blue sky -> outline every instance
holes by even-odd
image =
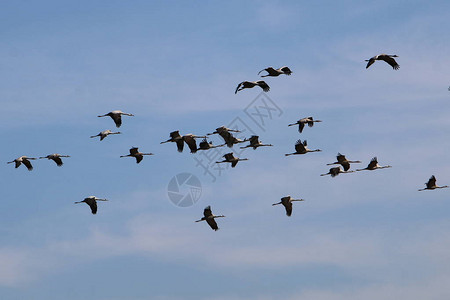
[[[199,4],[171,1],[77,1],[4,1],[0,15],[0,79],[2,157],[0,200],[0,294],[2,299],[98,299],[102,300],[183,299],[251,299],[301,299],[324,300],[359,299],[448,299],[450,228],[448,190],[417,192],[433,173],[441,185],[450,184],[449,121],[450,78],[449,3],[444,1],[380,1],[364,4],[354,1],[322,1],[311,3],[292,1],[215,1]],[[174,130],[202,135],[238,117],[273,147],[245,151],[241,156],[250,159],[224,171],[214,182],[195,163],[199,154],[178,153],[173,144],[159,145]],[[233,94],[238,82],[258,79],[257,72],[267,66],[280,67],[286,65],[292,69],[293,75],[266,79],[272,90],[266,95],[282,110],[260,129],[243,111],[261,92],[257,88]],[[190,172],[200,179],[203,189],[201,199],[191,208],[178,208],[169,201],[166,187],[172,177],[181,172]],[[327,172],[338,151],[350,159],[363,161],[362,168],[376,155],[381,165],[393,165],[391,169],[340,175],[335,178],[318,176]],[[62,168],[47,160],[35,161],[32,173],[5,163],[21,155],[43,156],[54,152],[71,155]],[[116,130],[111,119],[95,117],[117,109],[136,115],[123,118],[122,135],[111,136],[100,142],[88,137],[106,129]],[[214,213],[228,216],[217,221],[222,229],[215,233],[202,223],[194,223],[208,204]],[[364,60],[380,53],[397,54],[401,69],[395,72],[385,62],[377,62],[366,71]],[[287,194],[307,200],[294,205],[293,217],[287,219],[282,208],[270,206]],[[92,194],[111,201],[99,204],[98,215],[91,215],[87,206],[72,204]],[[300,134],[288,124],[310,115],[324,121]],[[297,139],[307,139],[310,149],[321,148],[323,152],[287,157]],[[133,159],[121,158],[133,146],[156,154],[137,165]],[[222,140],[213,136],[215,145]]]

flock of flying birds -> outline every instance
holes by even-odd
[[[172,131],[168,140],[161,142],[161,144],[171,142],[176,143],[178,152],[182,152],[185,142],[189,148],[191,153],[195,153],[200,150],[206,150],[226,146],[231,148],[237,144],[248,142],[250,143],[240,149],[251,148],[255,150],[260,147],[269,146],[274,146],[271,144],[263,144],[257,135],[242,140],[233,136],[233,132],[241,132],[239,131],[221,126],[214,131],[203,136],[198,136],[191,134],[181,135],[179,131]],[[339,166],[330,168],[328,173],[322,174],[320,176],[330,175],[334,177],[342,173],[352,173],[356,171],[361,171],[368,170],[372,171],[377,169],[392,168],[389,165],[383,166],[378,165],[377,157],[373,157],[367,167],[362,169],[350,170],[351,164],[362,162],[349,160],[343,154],[338,153],[336,162],[326,164],[329,165],[341,165]],[[382,60],[389,64],[394,70],[398,70],[400,66],[394,59],[397,55],[380,54],[368,59],[366,69],[370,67],[377,60]],[[206,221],[213,230],[219,229],[215,219],[226,216],[213,214],[210,205],[204,209],[204,217],[194,222]],[[238,84],[235,93],[248,88],[259,86],[265,93],[271,89],[265,81],[259,81],[244,81]],[[276,69],[271,67],[261,70],[258,74],[265,71],[267,74],[260,77],[276,77],[280,75],[291,75],[292,71],[286,66]],[[320,149],[308,149],[306,140],[302,141],[299,139],[295,145],[295,152],[286,154],[285,156],[306,154],[310,152],[320,152]],[[111,117],[118,129],[122,124],[122,116],[134,116],[133,114],[125,113],[119,110],[115,110],[103,115],[97,117]],[[281,204],[285,207],[287,217],[292,215],[292,202],[301,201],[305,199],[294,199],[289,195],[281,198],[280,202],[272,204],[275,206]],[[313,117],[305,117],[288,126],[298,126],[298,131],[302,133],[306,125],[310,127],[322,120],[314,120]],[[30,161],[38,158],[23,156],[21,156],[7,163],[15,163],[15,168],[17,168],[22,164],[30,171],[34,169]],[[137,163],[141,162],[145,156],[155,155],[152,153],[144,153],[140,152],[138,147],[133,147],[129,150],[129,154],[120,156],[121,157],[134,157]],[[109,200],[90,196],[81,201],[74,203],[86,203],[90,207],[92,214],[97,214],[97,201],[107,201]],[[236,157],[231,152],[223,155],[224,160],[215,163],[231,163],[232,168],[236,167],[239,161],[245,161],[249,159]],[[53,160],[60,168],[63,164],[62,158],[67,158],[71,156],[56,153],[41,157],[38,159],[44,159]],[[447,188],[450,186],[437,186],[434,174],[428,181],[425,188],[418,191]],[[90,138],[100,137],[100,141],[110,135],[121,134],[121,132],[113,132],[110,130],[105,130]],[[216,145],[206,139],[212,135],[218,134],[224,140],[224,144]],[[198,146],[195,139],[202,138]]]

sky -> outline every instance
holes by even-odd
[[[437,300],[450,298],[450,204],[447,189],[418,192],[431,175],[436,175],[438,185],[450,184],[450,118],[450,42],[449,38],[450,3],[446,1],[340,1],[211,1],[204,3],[173,1],[3,1],[0,13],[0,97],[1,101],[0,196],[0,294],[2,299],[133,300],[224,299],[304,299],[313,300],[384,299]],[[219,172],[212,162],[206,170],[198,164],[207,160],[205,153],[178,153],[173,143],[162,144],[174,130],[203,136],[221,125],[236,126],[274,146],[239,152],[239,157],[250,159]],[[201,198],[190,207],[177,207],[168,198],[168,183],[179,173],[190,173],[201,181]],[[372,157],[393,168],[322,177],[338,152],[363,163],[352,165],[352,169],[365,167]],[[272,89],[267,94],[256,88],[234,93],[238,82],[259,80],[258,71],[268,67],[289,66],[294,74],[265,79]],[[70,155],[59,169],[51,160],[33,161],[34,171],[5,163],[23,155],[38,157],[54,153]],[[123,118],[122,134],[108,137],[103,141],[88,138],[105,129],[117,130],[110,118],[96,118],[115,109],[136,115]],[[396,71],[380,60],[366,70],[364,60],[381,53],[396,54],[400,69]],[[220,230],[214,232],[204,223],[195,223],[209,204],[215,214],[227,216],[217,220]],[[294,203],[293,215],[288,219],[282,206],[271,206],[287,194],[306,201]],[[155,154],[136,164],[133,158],[118,158],[134,146]],[[85,204],[73,204],[91,195],[110,200],[99,204],[98,214],[92,215]],[[286,125],[308,116],[324,121],[300,132]],[[323,151],[286,157],[298,139],[307,140],[309,148]],[[210,137],[215,145],[222,142],[218,136]]]

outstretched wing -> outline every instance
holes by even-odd
[[[22,161],[25,166],[26,166],[29,171],[32,171],[33,169],[33,167],[30,161],[26,159],[22,159],[24,160]],[[18,166],[16,161],[16,163],[16,169]],[[20,163],[19,164],[20,166]]]
[[[398,64],[393,57],[391,57],[387,55],[385,56],[383,56],[382,59],[386,62],[393,67],[394,70],[398,70],[400,66]]]
[[[436,179],[434,175],[432,175],[428,181],[426,185],[427,185],[427,188],[431,188],[435,186],[436,184]]]
[[[206,221],[211,228],[215,231],[217,231],[219,229],[217,224],[214,218],[209,218],[207,219],[206,220]]]
[[[371,170],[369,169],[374,169],[377,165],[378,164],[377,157],[373,157],[367,168],[367,169]]]
[[[143,159],[143,155],[137,155],[135,156],[136,160],[136,163],[140,163]]]
[[[237,93],[242,85],[243,85],[244,82],[240,82],[242,83],[239,83],[235,91],[235,94],[237,94]]]
[[[286,214],[289,218],[291,216],[292,212],[292,203],[289,201],[285,202],[283,202],[283,204],[286,210]]]
[[[119,128],[122,124],[121,115],[119,114],[112,114],[111,117],[115,123],[117,128]]]
[[[52,159],[59,167],[63,165],[63,162],[61,158],[57,156],[54,156]]]
[[[197,151],[197,147],[195,139],[191,136],[184,136],[184,140],[188,146],[191,151],[191,153],[196,153]]]
[[[370,67],[375,61],[375,57],[373,57],[369,59],[367,65],[366,64],[366,69]]]
[[[291,75],[292,73],[292,71],[288,68],[290,67],[285,66],[279,69],[283,72],[283,73],[287,75]]]
[[[212,215],[212,211],[210,206],[207,206],[204,210],[204,217],[208,217]]]
[[[254,135],[249,138],[250,145],[254,145],[258,144],[259,136]]]
[[[180,137],[180,135],[179,131],[174,131],[170,133],[170,136],[172,139]]]
[[[303,122],[299,122],[299,130],[298,128],[299,133],[302,133],[303,129],[304,129],[305,125]]]
[[[92,214],[96,214],[97,212],[97,205],[96,201],[91,202],[93,203],[88,203],[89,206],[91,210]]]
[[[343,155],[339,153],[338,154],[336,157],[337,157],[337,161],[340,163],[341,163],[347,160],[345,156],[346,155]]]
[[[232,161],[234,158],[233,153],[228,153],[223,156],[227,161]]]
[[[296,142],[295,147],[295,149],[297,153],[300,153],[305,152],[306,148],[305,150],[305,146],[300,139]]]
[[[138,147],[134,147],[129,150],[130,151],[130,155],[136,155],[139,151],[138,152]]]
[[[202,149],[207,149],[209,148],[209,144],[206,138],[204,138],[199,144],[199,148]]]
[[[340,172],[340,167],[333,167],[335,168],[331,168],[329,171],[329,172],[331,176],[332,177],[333,177],[337,176]]]
[[[264,92],[268,92],[270,89],[269,85],[264,81],[259,81],[258,83],[258,87],[259,85],[263,90]]]
[[[176,143],[178,152],[182,152],[184,147],[184,143],[183,139],[179,139],[181,140],[177,140]]]

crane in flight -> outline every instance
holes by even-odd
[[[61,155],[57,153],[53,154],[51,154],[44,157],[39,157],[39,159],[43,159],[47,158],[49,160],[53,160],[56,164],[57,166],[61,167],[63,164],[62,157],[71,157],[68,155]]]
[[[125,113],[119,110],[114,110],[116,111],[112,111],[104,115],[100,115],[97,117],[104,117],[108,116],[112,118],[115,123],[117,128],[119,128],[122,124],[122,120],[121,116],[123,115],[130,116],[134,116],[134,115],[129,113]]]
[[[124,157],[135,157],[136,159],[136,163],[140,163],[143,159],[143,156],[146,155],[155,155],[152,153],[145,153],[139,152],[138,147],[133,147],[129,150],[130,154],[126,155],[120,156],[121,158]]]
[[[289,194],[288,196],[282,197],[280,202],[272,204],[272,206],[275,206],[281,204],[285,207],[286,213],[287,216],[290,217],[292,213],[292,202],[297,201],[304,201],[304,199],[293,199]]]
[[[254,149],[255,151],[258,147],[267,146],[274,146],[271,144],[262,144],[260,140],[259,141],[259,136],[253,135],[247,140],[251,143],[249,145],[242,147],[240,147],[241,149],[250,148],[250,147]]]
[[[233,153],[231,152],[224,155],[222,156],[226,159],[215,163],[221,163],[230,162],[233,169],[236,166],[239,161],[244,161],[249,159],[245,158],[242,158],[244,159],[234,157]]]
[[[112,132],[112,131],[108,129],[109,130],[105,130],[96,135],[92,136],[89,137],[91,138],[100,137],[100,141],[101,141],[109,135],[120,134],[122,133],[120,132]]]
[[[15,163],[15,168],[18,168],[23,163],[28,170],[28,171],[32,171],[33,169],[33,167],[30,161],[31,160],[35,160],[38,158],[33,158],[25,156],[21,156],[21,157],[15,159],[15,160],[6,163],[8,164]]]
[[[344,169],[344,171],[348,171],[350,168],[350,163],[361,163],[361,161],[350,161],[346,159],[345,155],[343,155],[340,153],[338,153],[336,157],[337,157],[337,161],[336,162],[327,164],[327,165],[331,165],[340,164]]]
[[[258,76],[261,72],[265,71],[268,73],[265,75],[260,76],[262,77],[266,77],[270,76],[272,77],[276,77],[283,74],[288,75],[288,76],[292,74],[292,71],[286,66],[276,69],[272,68],[274,67],[269,67],[262,70],[258,72]]]
[[[434,175],[432,175],[428,181],[429,182],[425,183],[426,187],[422,189],[420,189],[417,191],[431,190],[443,188],[447,188],[450,187],[446,185],[442,186],[437,186],[436,183],[436,179]]]
[[[366,69],[370,67],[376,60],[382,60],[389,64],[394,70],[398,70],[400,68],[399,64],[395,61],[394,57],[399,57],[396,55],[380,54],[364,61],[367,61]]]
[[[247,88],[252,88],[256,86],[259,86],[264,92],[268,92],[270,89],[269,85],[264,81],[260,80],[261,81],[253,81],[255,82],[248,81],[244,81],[238,84],[238,85],[235,91],[235,94],[240,91]]]
[[[311,150],[307,148],[307,141],[305,140],[302,142],[300,139],[296,141],[295,148],[296,152],[287,154],[284,156],[305,154],[309,152],[319,152],[323,151],[319,149]]]
[[[75,202],[74,203],[76,204],[81,203],[85,203],[90,207],[92,214],[96,214],[97,212],[97,201],[109,201],[106,199],[97,198],[96,196],[90,196],[81,201]]]
[[[390,168],[392,167],[388,165],[384,166],[381,166],[378,164],[377,157],[373,157],[367,167],[363,169],[358,169],[355,171],[372,170],[388,168]]]
[[[223,215],[215,215],[213,214],[210,206],[207,206],[204,210],[204,218],[203,216],[200,220],[194,221],[197,222],[206,221],[211,228],[215,231],[219,230],[219,228],[215,220],[213,219],[217,218],[226,217]]]
[[[351,173],[356,171],[343,171],[339,166],[337,167],[330,168],[328,173],[323,174],[319,175],[322,176],[331,175],[331,177],[334,177],[342,173]]]
[[[320,120],[314,120],[313,117],[309,116],[311,117],[306,117],[299,120],[295,123],[287,125],[290,126],[292,126],[299,125],[298,130],[301,134],[303,130],[306,124],[307,125],[310,127],[313,127],[315,122],[323,122]]]

